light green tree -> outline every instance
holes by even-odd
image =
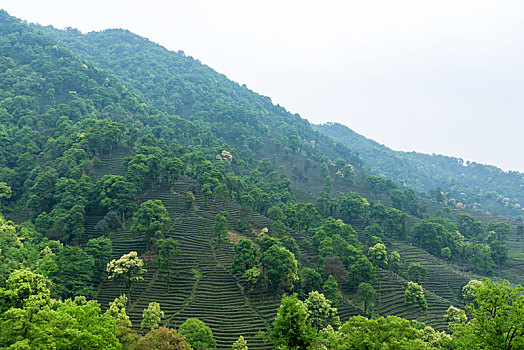
[[[221,214],[217,214],[215,217],[214,229],[214,233],[216,238],[219,243],[224,241],[227,235],[227,220],[226,216]]]
[[[332,307],[330,300],[326,298],[323,294],[316,291],[312,291],[307,298],[304,303],[307,311],[307,321],[315,330],[319,331],[329,325],[331,325],[336,331],[340,326],[340,320],[337,315],[337,309]]]
[[[160,304],[156,302],[150,302],[147,308],[143,310],[143,318],[141,324],[141,329],[150,330],[154,328],[158,328],[159,325],[164,314],[160,307]]]
[[[426,301],[422,287],[416,283],[409,281],[408,284],[407,288],[405,291],[405,303],[407,304],[411,304],[416,303],[424,310],[428,309],[427,301]]]
[[[477,287],[481,286],[482,282],[478,280],[474,279],[468,282],[462,289],[462,296],[465,303],[469,303],[473,302],[476,296],[476,291]]]
[[[102,314],[97,301],[87,301],[85,297],[78,297],[61,301],[50,298],[50,292],[45,278],[28,270],[16,270],[9,277],[4,288],[0,288],[1,301],[0,336],[0,349],[98,349],[121,350],[121,345],[116,337],[117,327],[116,320],[108,315]]]
[[[457,349],[524,349],[524,343],[524,303],[524,289],[521,285],[513,286],[507,281],[496,283],[487,280],[473,286],[475,297],[474,302],[465,307],[470,317],[470,321],[466,323],[459,323],[452,326],[453,336]]]
[[[3,182],[0,182],[0,209],[1,207],[1,202],[2,198],[4,198],[9,199],[12,195],[11,187],[7,186],[7,183]]]
[[[139,258],[137,252],[133,251],[123,255],[117,260],[113,260],[108,263],[106,269],[108,275],[108,279],[124,284],[127,292],[128,303],[131,304],[130,295],[136,283],[143,280],[142,274],[148,271],[143,268],[144,264],[143,260]]]
[[[325,282],[322,287],[322,290],[324,294],[331,302],[334,307],[338,307],[338,298],[340,294],[339,291],[339,287],[337,282],[335,278],[331,275],[329,275],[329,276]]]
[[[423,350],[428,348],[422,338],[422,332],[412,327],[409,321],[395,316],[381,317],[377,319],[368,319],[363,316],[353,316],[341,328],[339,333],[335,334],[329,338],[326,345],[328,349],[340,350],[349,349],[378,349]]]
[[[113,301],[109,303],[109,307],[104,314],[115,320],[118,328],[117,329],[116,336],[119,341],[125,349],[130,348],[132,344],[134,344],[138,336],[135,331],[131,329],[132,323],[129,317],[126,312],[126,308],[128,304],[128,300],[126,295],[122,294]]]
[[[206,350],[216,349],[216,342],[213,336],[211,329],[202,321],[196,318],[189,318],[180,326],[179,330],[179,334],[185,336],[187,341],[191,345],[193,349],[200,350],[208,349]]]
[[[302,350],[311,348],[315,339],[315,331],[307,321],[308,314],[304,303],[298,299],[297,294],[283,297],[273,325],[273,330],[269,333],[268,338],[271,342],[285,349],[291,349]]]
[[[248,350],[248,348],[247,343],[242,335],[240,335],[238,339],[234,342],[232,346],[232,350]]]

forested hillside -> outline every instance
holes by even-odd
[[[62,30],[26,24],[2,11],[0,15],[0,310],[0,348],[218,349],[268,349],[359,348],[363,343],[413,349],[485,347],[484,332],[493,333],[493,342],[522,347],[522,320],[517,317],[524,303],[521,287],[477,281],[484,276],[521,280],[523,263],[522,244],[523,228],[486,216],[481,221],[470,212],[418,197],[414,191],[386,178],[372,175],[355,151],[314,130],[308,122],[180,52],[175,53],[122,29],[83,34],[73,29]],[[499,295],[504,312],[490,320],[482,317],[493,301],[489,295]]]
[[[444,201],[450,205],[486,212],[520,221],[524,220],[524,174],[516,171],[505,172],[496,167],[463,160],[459,158],[433,154],[431,155],[413,152],[394,151],[383,145],[362,136],[345,126],[337,123],[328,123],[314,126],[315,129],[358,152],[369,168],[376,173],[408,186],[417,191],[426,193],[437,200]]]

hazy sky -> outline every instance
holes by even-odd
[[[315,123],[330,121],[339,122],[366,136],[395,149],[452,155],[513,170],[524,171],[523,136],[524,130],[524,2],[498,0],[366,1],[288,1],[284,0],[134,1],[91,0],[87,1],[46,1],[0,0],[0,6],[12,15],[28,21],[58,27],[75,27],[84,32],[118,27],[127,29],[173,50],[181,50],[258,93],[269,96],[277,103]]]

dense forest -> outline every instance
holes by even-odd
[[[461,207],[510,218],[520,221],[524,221],[524,174],[516,171],[505,172],[494,166],[486,165],[468,161],[458,158],[434,154],[430,155],[413,152],[394,151],[383,145],[362,136],[345,126],[337,123],[327,123],[313,126],[315,129],[324,133],[335,140],[349,147],[360,155],[368,167],[377,174],[393,180],[417,191],[426,193],[435,200],[444,201],[449,205]]]
[[[523,225],[452,206],[449,200],[422,198],[406,180],[382,176],[358,148],[320,133],[304,119],[272,104],[271,100],[233,82],[180,51],[175,53],[123,29],[83,34],[72,28],[64,30],[27,24],[0,11],[0,347],[14,349],[343,349],[364,348],[446,349],[523,348],[523,288],[518,284],[524,276]]]

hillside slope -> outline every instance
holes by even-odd
[[[395,315],[423,321],[439,330],[447,328],[442,316],[449,305],[461,305],[460,290],[473,275],[464,273],[438,258],[446,248],[454,253],[447,260],[493,274],[492,241],[475,242],[489,236],[482,227],[469,241],[444,217],[434,217],[435,222],[424,221],[428,216],[415,192],[400,187],[391,180],[371,176],[356,153],[316,131],[306,121],[237,84],[182,53],[172,52],[124,30],[112,30],[84,35],[72,29],[63,31],[26,24],[0,11],[0,142],[0,180],[3,212],[19,224],[12,240],[0,239],[1,285],[13,270],[30,267],[51,281],[53,297],[64,299],[80,295],[98,299],[103,307],[128,289],[107,279],[107,262],[135,250],[149,270],[130,292],[128,313],[138,331],[143,310],[151,301],[158,301],[165,313],[163,323],[175,328],[190,317],[198,317],[212,328],[220,348],[229,348],[239,335],[247,337],[250,349],[272,348],[255,335],[273,323],[283,293],[298,292],[303,300],[312,291],[323,291],[338,307],[342,322],[355,315]],[[428,277],[422,282],[429,309],[405,302],[404,293],[410,276],[406,272],[411,262],[421,262],[428,268]],[[258,273],[257,290],[251,291],[242,270],[233,272],[234,244],[243,237],[251,245],[249,265]],[[170,266],[159,268],[155,258],[157,243],[168,236],[180,242],[180,253]],[[132,223],[155,215],[136,215],[149,199],[167,216],[152,224],[156,232],[147,232],[148,223],[132,229]],[[354,297],[360,283],[372,283],[379,296],[372,310],[363,310]],[[396,249],[404,266],[387,270],[382,257],[391,257]],[[486,263],[470,262],[475,252],[483,252]],[[223,215],[225,233],[213,227],[221,219],[218,214]],[[92,246],[106,241],[106,251]],[[437,256],[410,245],[415,242]],[[511,244],[517,246],[516,235],[511,231]],[[8,186],[14,194],[6,199]],[[281,265],[288,269],[278,274]],[[165,277],[172,273],[171,284]]]
[[[517,172],[505,172],[495,166],[466,162],[459,158],[440,155],[431,155],[414,152],[408,152],[396,151],[358,134],[344,125],[336,123],[328,123],[314,126],[315,129],[344,144],[359,154],[373,172],[394,180],[418,191],[428,193],[440,187],[451,202],[457,205],[463,205],[472,210],[478,209],[495,215],[513,218],[522,221],[524,216],[524,174]]]

